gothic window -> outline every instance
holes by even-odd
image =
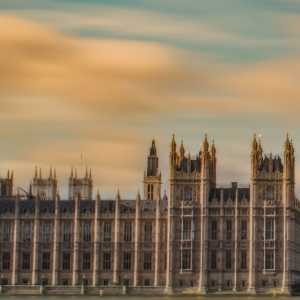
[[[192,195],[193,197],[192,192],[192,187],[190,186],[185,186],[184,189],[184,200],[187,201],[192,201]]]
[[[226,223],[226,240],[232,240],[232,220],[227,220]]]
[[[152,267],[152,253],[150,252],[144,252],[143,263],[144,271],[151,271]]]
[[[106,271],[110,271],[111,269],[111,252],[103,252],[103,270]]]
[[[50,252],[43,252],[42,255],[42,269],[45,271],[50,270]]]
[[[130,222],[125,222],[124,225],[124,241],[129,242],[131,242],[132,238],[132,223]]]
[[[147,196],[148,200],[152,200],[154,199],[153,195],[154,197],[154,188],[153,184],[148,184],[147,189]]]
[[[274,231],[275,223],[274,225],[275,221],[274,218],[266,218],[265,221],[265,240],[274,240]]]
[[[89,222],[84,222],[83,225],[83,241],[86,242],[90,242],[91,240],[91,223]]]
[[[89,252],[85,252],[84,254],[83,252],[82,267],[84,271],[89,271],[91,267],[91,254]]]
[[[26,252],[23,252],[22,255],[22,269],[25,271],[30,269],[30,263],[31,257],[30,253]]]
[[[181,268],[183,271],[187,271],[191,270],[191,250],[189,249],[183,249],[182,252],[182,259],[181,264],[182,262]]]
[[[227,270],[230,270],[232,267],[232,251],[230,250],[226,250],[225,259],[225,266]]]
[[[211,239],[213,240],[217,240],[217,234],[218,224],[216,220],[212,220],[211,223]]]
[[[146,222],[144,225],[144,241],[147,242],[151,242],[152,240],[152,223],[150,222]]]
[[[182,240],[191,240],[191,219],[188,219],[186,218],[182,220]]]
[[[68,222],[64,222],[62,228],[63,242],[67,242],[71,241],[71,224]]]
[[[274,270],[274,250],[272,249],[266,249],[265,252],[265,270]]]
[[[123,269],[126,271],[130,271],[131,269],[131,252],[124,252],[123,255]]]
[[[245,250],[241,250],[241,269],[243,270],[247,269],[247,251]]]
[[[268,185],[265,190],[265,199],[268,200],[273,200],[274,198],[274,190],[273,186],[269,185]]]
[[[104,225],[104,231],[103,240],[106,242],[110,242],[112,239],[112,227],[111,223],[107,222],[105,222]]]
[[[247,220],[242,220],[241,223],[241,240],[247,240],[247,226],[248,228],[247,224],[248,226]]]
[[[32,238],[32,226],[31,222],[26,222],[23,224],[22,231],[23,234],[22,235],[23,242],[31,242]]]
[[[10,252],[3,252],[2,257],[2,270],[4,271],[8,271],[10,268]]]
[[[62,255],[62,270],[64,271],[68,271],[70,270],[71,262],[71,256],[69,252],[63,252]]]
[[[211,269],[214,270],[217,268],[217,254],[216,250],[211,250],[211,262],[210,266],[211,264]]]
[[[42,223],[41,226],[41,240],[44,242],[50,242],[51,236],[51,224],[49,223]]]
[[[11,238],[11,224],[9,222],[5,222],[3,223],[2,232],[2,238],[3,242],[9,242]]]

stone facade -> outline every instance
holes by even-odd
[[[173,135],[169,159],[169,182],[168,195],[161,193],[162,179],[155,142],[150,147],[144,179],[144,193],[131,200],[122,199],[119,192],[113,200],[102,200],[99,194],[93,200],[92,193],[93,184],[91,171],[87,171],[85,177],[78,179],[76,170],[72,170],[69,182],[69,199],[62,200],[57,193],[57,182],[55,170],[51,170],[48,178],[43,178],[41,171],[36,171],[28,192],[13,194],[13,173],[8,173],[7,178],[0,179],[0,262],[1,282],[2,286],[39,285],[52,287],[65,286],[113,287],[126,286],[137,291],[143,287],[153,287],[168,293],[188,289],[194,293],[203,294],[210,292],[255,293],[266,293],[271,290],[290,295],[292,288],[300,281],[300,215],[299,202],[295,196],[295,161],[293,144],[287,136],[282,157],[263,154],[261,143],[254,136],[252,144],[250,184],[245,187],[233,182],[229,187],[221,187],[216,185],[216,149],[213,142],[210,146],[206,136],[198,154],[193,158],[186,153],[182,143],[178,149]]]

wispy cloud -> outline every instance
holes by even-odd
[[[152,42],[101,38],[96,39],[82,38],[62,33],[49,26],[11,16],[1,16],[0,26],[8,29],[0,31],[0,79],[1,127],[3,166],[15,167],[18,174],[31,174],[34,164],[59,166],[61,174],[75,162],[80,152],[86,152],[89,159],[89,164],[95,166],[97,183],[104,185],[111,190],[117,185],[131,187],[141,180],[148,139],[157,134],[163,139],[174,129],[165,129],[173,124],[181,128],[188,124],[176,123],[176,118],[185,118],[185,122],[192,118],[205,118],[219,124],[218,128],[223,129],[222,118],[241,118],[240,127],[245,118],[251,115],[254,125],[259,114],[263,118],[270,115],[274,120],[279,116],[289,122],[297,123],[300,110],[300,93],[297,80],[300,76],[299,55],[291,55],[275,60],[248,65],[219,64],[217,59],[188,51]],[[222,182],[230,176],[246,178],[246,168],[230,169],[233,160],[226,160],[222,151],[220,158],[226,171],[222,171]],[[249,155],[237,156],[239,149],[232,149],[231,145],[227,145],[227,154],[236,157],[235,165],[244,164],[244,160]],[[161,153],[167,153],[167,143],[164,139]],[[165,154],[163,165],[167,161]],[[195,133],[200,129],[194,128]]]

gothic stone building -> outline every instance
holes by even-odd
[[[93,179],[90,171],[82,178],[78,178],[76,170],[72,170],[69,180],[69,196],[67,200],[60,199],[57,190],[57,179],[54,169],[45,179],[37,169],[28,192],[13,194],[13,173],[8,173],[7,177],[0,180],[0,272],[2,285],[87,286],[93,287],[120,286],[160,288],[166,292],[188,289],[200,294],[215,291],[226,291],[251,293],[264,292],[275,289],[284,294],[289,294],[293,286],[298,282],[300,273],[300,216],[299,203],[294,194],[295,176],[294,148],[289,138],[285,141],[283,157],[263,154],[261,143],[254,137],[252,144],[250,185],[244,186],[233,183],[228,187],[218,187],[216,183],[216,150],[214,143],[210,146],[206,136],[198,154],[193,158],[185,153],[183,143],[178,149],[173,135],[169,159],[169,180],[168,195],[161,196],[162,181],[155,141],[151,145],[144,177],[144,195],[132,200],[121,199],[119,192],[112,200],[102,200],[98,192],[96,199],[92,198]]]

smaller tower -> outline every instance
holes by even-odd
[[[7,172],[7,176],[2,178],[0,178],[0,197],[11,197],[13,193],[13,184],[14,176],[13,172],[8,170]]]
[[[159,170],[159,159],[157,155],[157,151],[155,141],[153,138],[152,142],[147,160],[147,166],[144,177],[144,199],[149,200],[160,200],[161,196],[161,174]]]
[[[43,179],[41,167],[38,173],[38,169],[36,166],[35,171],[35,173],[34,177],[32,181],[32,195],[41,199],[42,200],[55,200],[57,193],[57,186],[56,171],[51,168],[50,167],[49,176],[44,178]]]
[[[86,168],[85,176],[81,178],[77,178],[77,171],[76,167],[75,169],[71,168],[71,174],[69,178],[69,200],[74,200],[76,195],[80,195],[80,199],[83,200],[91,200],[93,196],[93,182],[91,169],[89,170]]]

